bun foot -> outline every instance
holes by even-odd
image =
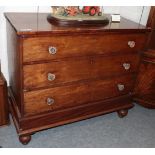
[[[128,111],[127,109],[123,109],[118,111],[117,112],[118,116],[121,118],[125,117],[126,115],[127,117]]]
[[[19,136],[19,141],[24,145],[28,144],[29,143],[31,139],[31,135],[23,135]]]

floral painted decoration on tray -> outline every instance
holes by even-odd
[[[103,7],[101,6],[59,6],[61,7],[55,6],[51,6],[52,10],[52,13],[48,15],[47,20],[52,24],[54,24],[64,26],[72,26],[93,25],[98,25],[103,26],[108,24],[109,22],[109,20],[106,14],[103,13]]]
[[[67,7],[63,6],[63,7],[52,6],[52,14],[55,15],[70,16],[79,16],[83,15],[94,16],[101,16],[102,14],[102,7],[98,6],[82,6],[84,7],[80,6],[82,7],[78,6],[65,6]]]

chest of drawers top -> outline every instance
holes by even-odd
[[[111,23],[111,21],[108,25],[101,27],[103,26],[94,26],[88,27],[90,26],[80,27],[61,27],[55,26],[50,24],[47,20],[48,13],[38,13],[40,14],[34,13],[5,13],[5,16],[10,23],[13,27],[18,35],[39,35],[43,34],[43,35],[47,34],[47,35],[56,33],[60,34],[61,33],[65,34],[63,33],[69,34],[70,32],[73,36],[73,33],[95,33],[100,32],[98,33],[105,32],[126,32],[124,33],[131,32],[143,32],[150,31],[150,29],[145,27],[145,26],[139,24],[126,19],[122,17],[120,23]]]

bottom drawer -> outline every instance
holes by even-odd
[[[121,77],[113,78],[105,80],[89,81],[90,82],[77,83],[70,85],[39,90],[27,92],[24,92],[24,109],[25,115],[36,114],[43,112],[50,111],[58,110],[59,109],[77,106],[83,104],[89,103],[90,102],[102,100],[127,94],[132,91],[133,87],[134,79],[134,75],[127,75]]]

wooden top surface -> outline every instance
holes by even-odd
[[[47,20],[48,13],[5,13],[5,16],[12,25],[16,31],[18,35],[25,35],[29,34],[33,35],[42,34],[64,33],[84,33],[108,32],[143,32],[150,31],[150,29],[137,23],[131,21],[124,18],[121,18],[121,22],[119,23],[111,23],[111,22],[107,25],[102,27],[102,26],[96,26],[87,27],[89,26],[81,27],[63,27],[57,26],[50,24]]]

